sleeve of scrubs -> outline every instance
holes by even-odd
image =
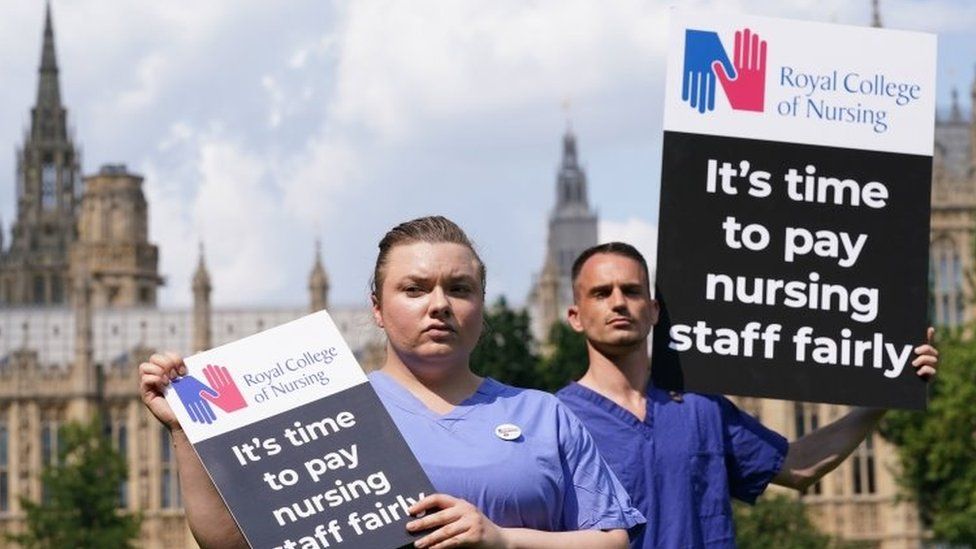
[[[558,433],[563,470],[566,481],[563,522],[568,529],[630,529],[644,524],[645,520],[639,511],[633,507],[627,493],[601,457],[592,438],[578,419],[560,402],[557,408]]]
[[[752,505],[776,474],[780,471],[788,449],[788,441],[781,435],[767,428],[752,416],[742,411],[726,398],[719,397],[722,416],[725,441],[725,457],[728,474],[730,492],[732,496]]]

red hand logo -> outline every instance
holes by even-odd
[[[218,395],[215,397],[208,393],[201,391],[200,396],[221,409],[225,412],[231,412],[247,406],[246,402],[240,392],[234,381],[231,377],[226,367],[212,365],[208,365],[202,370],[210,386]]]
[[[742,31],[736,31],[735,36],[734,67],[737,73],[735,78],[730,78],[721,63],[717,61],[711,64],[733,109],[759,112],[763,112],[764,100],[767,43],[747,28]]]

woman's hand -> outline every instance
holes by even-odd
[[[473,505],[463,500],[444,494],[434,494],[424,498],[409,508],[408,512],[412,515],[431,512],[423,517],[407,523],[406,527],[409,532],[434,531],[414,542],[415,548],[440,549],[450,547],[467,547],[487,549],[505,549],[507,545],[503,530],[492,522]]]
[[[182,429],[171,407],[164,397],[165,388],[178,376],[186,374],[186,367],[181,356],[174,353],[152,354],[148,362],[141,363],[139,367],[140,377],[140,392],[143,402],[153,415],[171,431]]]

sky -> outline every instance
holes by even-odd
[[[572,125],[589,183],[589,200],[600,216],[600,241],[627,239],[653,259],[656,239],[668,6],[860,25],[871,23],[871,0],[754,0],[661,2],[626,0],[449,1],[199,0],[142,1],[54,0],[52,4],[62,95],[87,176],[105,164],[122,164],[145,177],[144,190],[150,209],[150,239],[160,247],[161,306],[182,308],[191,302],[190,281],[197,262],[197,242],[204,243],[217,307],[300,306],[308,302],[307,283],[317,239],[331,283],[330,302],[342,306],[364,306],[378,240],[394,224],[422,215],[443,214],[457,221],[475,241],[488,268],[488,296],[523,305],[534,275],[541,269],[563,133]],[[21,145],[36,91],[44,11],[42,1],[0,0],[0,185],[0,225],[7,243],[15,211],[15,149]],[[945,110],[956,87],[966,113],[976,65],[976,3],[966,0],[880,0],[885,27],[938,34],[938,104]]]

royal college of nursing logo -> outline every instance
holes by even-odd
[[[207,364],[203,371],[209,385],[190,375],[173,380],[172,386],[192,421],[199,423],[210,424],[216,421],[217,417],[210,405],[213,404],[225,412],[230,413],[247,406],[246,402],[226,367]]]
[[[747,28],[735,32],[735,44],[732,62],[716,32],[687,29],[685,35],[684,68],[682,83],[682,100],[701,113],[715,110],[716,80],[720,85],[733,110],[763,112],[766,69],[767,43]]]

